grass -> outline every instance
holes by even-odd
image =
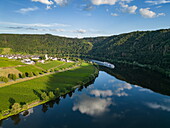
[[[72,62],[68,62],[70,63],[64,63],[64,64],[59,66],[56,68],[54,69],[56,70],[60,70],[71,67],[76,64]]]
[[[39,94],[43,92],[44,91],[49,91],[58,88],[61,90],[64,88],[69,87],[73,87],[77,85],[77,82],[85,80],[87,77],[94,73],[95,69],[92,65],[85,63],[84,62],[81,66],[68,71],[58,73],[45,76],[31,80],[18,83],[8,86],[0,88],[0,110],[4,110],[9,109],[12,103],[12,101],[23,104],[25,103],[29,103],[36,100],[39,100],[39,96],[36,94]]]
[[[42,72],[42,69],[40,69],[33,65],[27,65],[29,66],[17,67],[16,68],[16,69],[23,73],[28,72]]]
[[[20,72],[21,74],[21,72],[14,68],[9,68],[5,69],[0,69],[0,76],[3,76],[8,77],[8,74],[14,74],[18,75]]]
[[[14,60],[5,58],[1,58],[0,56],[0,68],[5,67],[11,67],[21,65],[26,65],[18,60]]]
[[[45,70],[51,69],[56,67],[65,63],[66,62],[58,61],[52,61],[44,64],[40,63],[36,64],[39,68],[40,67]]]

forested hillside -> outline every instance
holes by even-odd
[[[11,48],[12,48],[12,51],[15,52],[31,54],[71,54],[85,54],[90,50],[92,49],[92,44],[83,40],[78,39],[74,38],[70,38],[55,36],[49,34],[43,35],[28,35],[22,34],[24,35],[14,34],[0,34],[0,48],[6,48],[4,47]]]
[[[108,38],[104,37],[96,38],[86,38],[86,40],[91,42],[93,44],[93,48],[89,53],[90,56],[97,59],[110,61],[111,62],[117,61],[121,62],[134,64],[144,66],[146,66],[153,69],[158,70],[161,72],[165,72],[170,73],[170,29],[163,29],[165,30],[149,31],[140,31],[124,34],[113,36],[108,37]]]
[[[139,31],[118,35],[111,36],[107,37],[102,37],[86,38],[82,39],[72,38],[60,37],[47,34],[45,35],[30,35],[8,34],[0,34],[0,48],[11,48],[13,52],[27,53],[32,54],[51,54],[56,55],[54,54],[67,55],[77,55],[88,56],[88,57],[106,61],[114,62],[118,62],[129,63],[146,67],[162,72],[166,72],[166,74],[170,74],[170,29],[161,29],[163,30],[151,31]]]

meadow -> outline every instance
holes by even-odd
[[[40,100],[40,97],[39,97],[42,92],[46,92],[53,91],[57,88],[60,90],[71,88],[77,85],[78,85],[79,82],[84,81],[92,74],[94,74],[95,70],[95,68],[93,65],[86,63],[84,63],[80,66],[64,72],[61,72],[33,79],[33,80],[26,81],[14,84],[9,86],[3,87],[0,88],[0,111],[6,110],[10,108],[12,104],[16,103],[20,103],[22,105],[28,103],[30,103],[36,100]]]
[[[4,58],[0,58],[0,68],[5,67],[11,67],[21,65],[26,65],[18,60],[15,60]]]
[[[44,70],[42,69],[41,69],[33,65],[26,65],[28,66],[18,67],[16,69],[23,73],[28,72],[42,72]]]
[[[51,61],[44,64],[40,63],[35,64],[37,65],[36,66],[40,67],[45,70],[50,70],[48,69],[54,68],[67,62],[57,61]]]

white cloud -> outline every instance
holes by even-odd
[[[110,5],[115,5],[115,3],[119,0],[91,0],[92,4],[97,5],[107,4]]]
[[[57,4],[61,6],[66,5],[68,2],[68,0],[54,0],[56,3]]]
[[[90,97],[86,95],[82,95],[81,97],[80,95],[78,102],[74,104],[73,109],[72,107],[73,111],[79,110],[81,113],[93,116],[98,116],[109,110],[108,108],[112,103],[111,99],[109,98],[105,99]]]
[[[155,103],[146,103],[147,106],[153,109],[158,109],[170,112],[170,106],[166,105],[163,105]]]
[[[118,14],[116,13],[111,13],[111,16],[118,16]]]
[[[134,0],[122,0],[120,1],[129,3],[133,1]]]
[[[122,11],[126,13],[135,14],[138,7],[134,5],[132,6],[126,5],[128,4],[120,3],[121,7],[123,8]]]
[[[165,4],[170,3],[170,1],[168,0],[157,0],[153,1],[145,1],[145,3],[148,3],[156,5],[161,4]]]
[[[156,13],[150,10],[150,8],[141,8],[139,11],[141,15],[145,18],[153,18],[161,16],[165,16],[165,14],[164,13],[160,13],[156,14]]]
[[[28,12],[35,11],[39,9],[38,7],[35,7],[31,8],[21,8],[21,9],[16,11],[16,12],[24,14]]]
[[[158,17],[161,16],[165,16],[165,13],[158,13],[157,15]]]
[[[16,26],[20,26],[33,27],[67,27],[71,25],[62,24],[54,23],[44,24],[40,23],[30,24],[19,23],[9,22],[0,22],[1,25]]]
[[[89,93],[96,96],[97,97],[103,96],[102,97],[112,96],[113,94],[111,90],[93,90]]]
[[[53,4],[53,2],[48,0],[31,0],[34,2],[39,2],[44,4],[51,5]]]
[[[78,29],[80,30],[76,30],[72,32],[79,33],[83,34],[87,32],[87,30],[82,29]]]
[[[142,8],[139,10],[141,15],[145,18],[152,18],[156,17],[156,13],[152,11],[150,11],[150,8]]]
[[[51,6],[47,5],[46,10],[48,10],[52,9]]]

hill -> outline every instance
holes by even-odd
[[[107,37],[91,38],[86,38],[86,41],[90,41],[93,45],[93,49],[87,54],[89,54],[91,58],[95,58],[101,60],[113,62],[119,62],[132,64],[150,68],[151,69],[156,70],[162,72],[166,72],[166,74],[170,74],[170,29],[162,29],[164,30],[150,31],[138,31],[124,34]]]
[[[11,48],[14,53],[20,53],[35,54],[33,53],[40,54],[63,54],[61,55],[68,54],[86,54],[92,48],[92,44],[83,40],[82,40],[75,38],[70,38],[55,36],[49,34],[43,35],[31,35],[21,34],[23,35],[17,34],[0,34],[0,45],[1,49],[6,47]],[[0,52],[3,52],[2,49]]]
[[[65,56],[69,54],[69,56],[79,56],[91,58],[105,61],[127,63],[145,67],[165,73],[170,76],[170,29],[161,29],[163,30],[151,31],[139,31],[128,33],[117,35],[106,37],[102,37],[86,38],[82,39],[72,38],[60,37],[47,34],[45,35],[34,35],[4,34],[0,34],[0,48],[11,48],[13,52],[16,52],[33,54],[37,53],[38,54],[56,54],[60,55]]]

